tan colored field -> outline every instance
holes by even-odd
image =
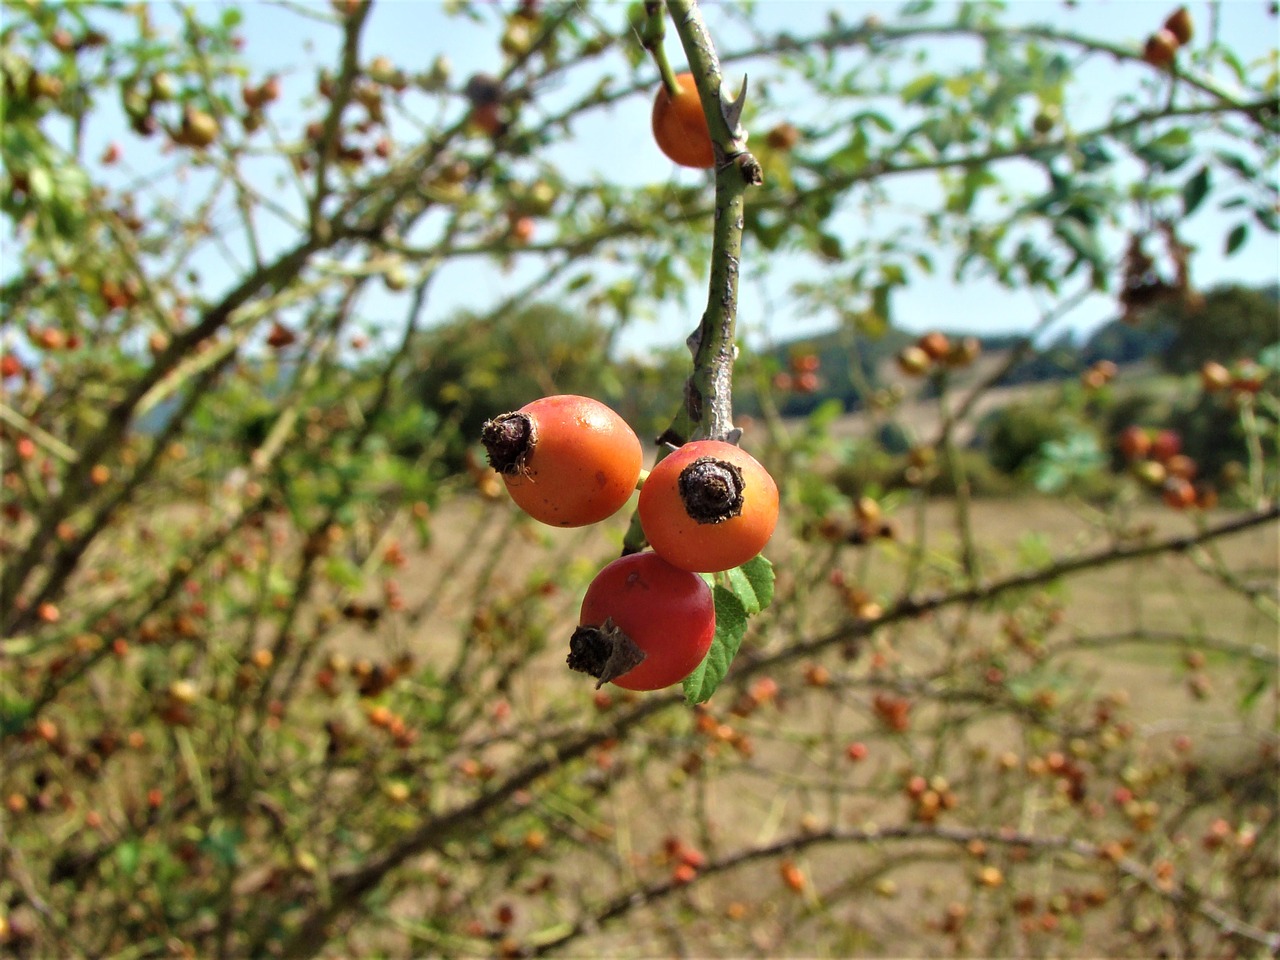
[[[598,823],[609,823],[610,848],[558,869],[571,879],[568,900],[592,900],[593,876],[646,875],[666,836],[693,837],[710,857],[744,847],[762,848],[800,831],[901,823],[906,810],[895,786],[904,769],[930,761],[918,751],[947,744],[955,759],[942,763],[965,802],[992,804],[991,825],[1045,833],[1071,829],[1049,795],[1030,785],[1002,794],[992,760],[1006,750],[1026,759],[1045,745],[1006,719],[977,720],[949,707],[923,709],[915,719],[936,732],[957,723],[956,732],[911,742],[883,736],[869,708],[870,653],[889,652],[907,676],[928,674],[959,638],[998,633],[1001,613],[943,612],[923,622],[887,626],[856,661],[846,664],[834,649],[820,659],[837,679],[832,690],[804,692],[803,663],[789,663],[776,675],[783,689],[797,692],[782,708],[731,722],[755,744],[750,759],[707,777],[673,772],[669,763],[646,759],[691,749],[687,718],[613,759],[634,775],[604,797]],[[1274,621],[1280,542],[1275,523],[1222,541],[1213,547],[1235,574],[1258,591],[1256,604],[1224,600],[1224,589],[1183,554],[1074,575],[1052,597],[1064,610],[1063,624],[1049,633],[1046,681],[1128,698],[1141,753],[1166,751],[1176,734],[1190,735],[1212,785],[1246,759],[1238,745],[1262,735],[1277,713],[1273,686],[1244,723],[1235,709],[1243,676],[1233,658],[1209,652],[1213,691],[1200,700],[1187,692],[1190,672],[1179,651],[1189,644],[1107,643],[1106,638],[1140,629],[1151,637],[1197,636],[1226,649],[1250,649],[1274,671],[1277,642]],[[914,865],[881,875],[896,863],[895,847],[872,843],[810,848],[795,859],[813,884],[805,898],[780,895],[775,861],[741,867],[573,943],[574,956],[724,955],[741,949],[740,930],[725,927],[737,904],[751,904],[746,923],[756,956],[872,955],[935,956],[949,941],[927,930],[960,896],[973,911],[989,913],[982,938],[942,949],[983,954],[1032,949],[1004,920],[996,894],[971,894],[972,863],[945,845],[902,847]],[[423,658],[444,657],[468,632],[477,586],[543,575],[562,586],[555,598],[562,636],[568,637],[581,589],[597,566],[615,554],[624,520],[585,532],[549,530],[515,518],[508,504],[467,501],[437,518],[438,540],[400,574],[410,608],[433,596],[430,616],[400,641]],[[1062,501],[1031,497],[973,504],[983,574],[994,579],[1045,559],[1103,549],[1113,541],[1088,508]],[[852,576],[867,572],[865,584],[889,606],[901,584],[903,556],[917,541],[916,516],[904,510],[901,543],[873,548],[878,560],[855,548],[843,549],[836,565]],[[819,584],[804,609],[764,621],[746,642],[757,654],[770,655],[820,634],[830,625],[835,602]],[[928,531],[918,589],[927,593],[955,580],[952,503],[937,500],[922,508]],[[517,711],[534,713],[557,693],[581,687],[584,704],[591,685],[563,668],[563,651],[553,639],[534,670],[511,688]],[[1153,505],[1136,509],[1127,527],[1134,540],[1192,533],[1196,522]],[[790,567],[791,537],[782,533],[769,548],[784,590],[805,574]],[[1103,921],[1080,928],[1086,955],[1106,954],[1118,941]],[[823,908],[823,890],[833,898],[853,884],[876,888],[881,896],[847,901],[864,907]],[[840,747],[856,738],[872,744],[872,759],[855,770],[843,759]],[[736,694],[730,685],[711,702],[712,713],[723,719]],[[348,651],[367,649],[371,635],[352,634]],[[1209,526],[1229,516],[1221,513],[1202,519]],[[870,902],[875,917],[859,913]]]

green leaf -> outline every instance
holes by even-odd
[[[335,585],[347,590],[354,590],[363,586],[364,578],[358,565],[348,558],[340,555],[335,555],[328,558],[324,569],[326,578]]]
[[[721,683],[740,647],[747,628],[747,614],[742,601],[736,594],[716,584],[713,590],[716,619],[716,629],[710,650],[702,662],[683,682],[686,701],[691,705],[704,702],[709,699]]]
[[[1096,267],[1102,263],[1103,253],[1095,233],[1077,220],[1064,217],[1055,224],[1054,232],[1082,259]]]
[[[1112,161],[1112,156],[1101,143],[1093,140],[1080,145],[1081,170],[1086,173],[1090,173],[1109,165]]]
[[[1263,349],[1258,355],[1257,360],[1260,365],[1273,373],[1280,374],[1280,341]]]
[[[7,694],[0,693],[0,739],[22,732],[26,727],[34,712],[33,704],[27,699]]]
[[[869,122],[879,128],[882,132],[891,133],[895,130],[894,125],[888,117],[881,113],[873,111],[863,111],[853,118],[854,123],[861,126],[864,121]]]
[[[1234,170],[1247,181],[1253,181],[1259,176],[1259,172],[1253,164],[1237,153],[1223,150],[1217,152],[1217,156],[1220,162]]]
[[[210,832],[200,841],[199,848],[222,866],[227,868],[234,867],[239,862],[238,849],[244,838],[243,832],[239,828],[235,827]]]
[[[1183,214],[1188,217],[1198,208],[1207,194],[1210,184],[1210,172],[1208,166],[1204,166],[1185,183],[1182,189]]]
[[[1036,568],[1047,566],[1053,559],[1053,553],[1050,541],[1044,534],[1037,532],[1027,532],[1021,536],[1017,542],[1017,554],[1019,563],[1025,566]]]
[[[1249,684],[1244,691],[1240,699],[1238,709],[1242,712],[1248,712],[1253,708],[1263,693],[1271,686],[1272,680],[1271,674],[1266,671],[1257,671]]]
[[[904,104],[909,104],[917,102],[927,104],[935,101],[942,82],[938,74],[928,73],[916,78],[907,84],[901,91],[901,97]]]
[[[115,856],[122,873],[128,878],[132,879],[136,873],[140,859],[140,841],[130,840],[121,843],[115,850]]]
[[[1191,139],[1188,129],[1179,127],[1170,130],[1145,144],[1137,147],[1134,152],[1141,158],[1165,171],[1171,171],[1185,163],[1192,155]]]
[[[1224,251],[1226,256],[1230,256],[1237,252],[1245,242],[1248,236],[1248,227],[1247,223],[1239,223],[1231,230],[1226,239]]]
[[[890,297],[892,288],[889,284],[881,283],[872,290],[872,312],[888,326],[892,326],[891,302]]]
[[[911,0],[900,12],[900,17],[907,18],[918,17],[930,12],[934,5],[933,0]]]
[[[1072,481],[1087,477],[1100,469],[1105,459],[1095,436],[1085,431],[1075,431],[1061,441],[1049,441],[1042,446],[1033,468],[1033,482],[1041,493],[1060,493],[1070,485]]]
[[[729,582],[729,589],[739,598],[748,616],[756,615],[769,606],[773,599],[775,576],[772,564],[761,554],[741,566],[728,571],[726,575]]]

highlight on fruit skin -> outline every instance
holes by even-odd
[[[598,522],[614,514],[627,502],[636,486],[642,466],[642,447],[635,433],[614,410],[594,399],[572,395],[557,395],[538,399],[518,410],[495,417],[484,424],[481,438],[491,466],[500,474],[513,501],[530,517],[552,526],[575,527]]]
[[[700,169],[711,169],[715,161],[710,133],[694,78],[691,73],[685,72],[675,76],[680,91],[673,97],[664,83],[660,85],[654,100],[651,122],[653,135],[659,147],[668,158],[679,165]]]

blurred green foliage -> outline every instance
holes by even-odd
[[[989,415],[979,427],[990,463],[1003,474],[1012,475],[1019,473],[1037,456],[1046,443],[1065,441],[1071,430],[1071,425],[1060,409],[1036,401],[1009,405]]]
[[[1216,287],[1205,292],[1203,303],[1189,305],[1179,302],[1163,306],[1152,320],[1152,325],[1170,328],[1172,336],[1167,348],[1159,357],[1164,369],[1177,373],[1193,372],[1207,361],[1216,361],[1228,364],[1243,357],[1255,358],[1262,349],[1280,340],[1280,288],[1255,288],[1232,284]]]

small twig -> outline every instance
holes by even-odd
[[[729,126],[728,113],[722,101],[722,79],[718,57],[696,3],[691,0],[670,0],[668,5],[697,86],[710,132],[716,160],[715,212],[708,303],[697,330],[688,340],[694,359],[694,371],[687,384],[684,408],[671,427],[679,436],[727,439],[732,435],[732,375],[736,352],[736,327],[739,273],[746,188],[759,181],[759,165],[746,150],[746,135],[739,125]]]
[[[681,409],[661,437],[678,442],[704,438],[736,442],[741,433],[733,426],[732,401],[733,369],[737,354],[736,325],[746,188],[762,183],[761,166],[746,149],[746,134],[737,121],[745,98],[745,88],[731,105],[723,103],[720,65],[714,46],[694,0],[667,0],[699,93],[711,136],[716,165],[714,222],[708,302],[697,329],[687,339],[695,368],[686,382]],[[636,515],[633,519],[622,546],[624,555],[642,549],[645,540]],[[657,458],[661,460],[669,451],[660,447]]]
[[[818,846],[848,844],[876,844],[894,841],[937,841],[964,846],[976,841],[1049,853],[1064,852],[1104,863],[1108,860],[1102,846],[1063,836],[1041,836],[1017,831],[907,824],[882,828],[837,828],[790,836],[770,844],[745,849],[709,863],[698,872],[698,882],[752,862],[770,860]],[[1194,911],[1223,932],[1261,945],[1272,955],[1280,950],[1280,932],[1267,930],[1232,915],[1187,886],[1162,884],[1152,871],[1129,857],[1113,860],[1115,868],[1170,902]],[[530,949],[534,955],[544,955],[589,932],[593,932],[633,910],[663,898],[687,885],[675,879],[669,879],[614,897],[589,917],[581,918],[557,937],[542,940]]]
[[[650,53],[654,60],[668,94],[674,98],[679,92],[679,86],[664,47],[666,14],[665,5],[661,0],[646,0],[644,7],[646,17],[640,32],[641,43]]]
[[[5,403],[0,403],[0,419],[30,438],[34,442],[67,463],[76,463],[79,458],[76,451]]]
[[[1280,656],[1259,643],[1249,645],[1198,634],[1137,629],[1126,631],[1095,635],[1072,635],[1068,641],[1048,647],[1044,652],[1045,657],[1073,654],[1083,649],[1104,649],[1115,646],[1128,645],[1152,645],[1182,647],[1225,654],[1231,658],[1247,660],[1275,669],[1280,667]]]

